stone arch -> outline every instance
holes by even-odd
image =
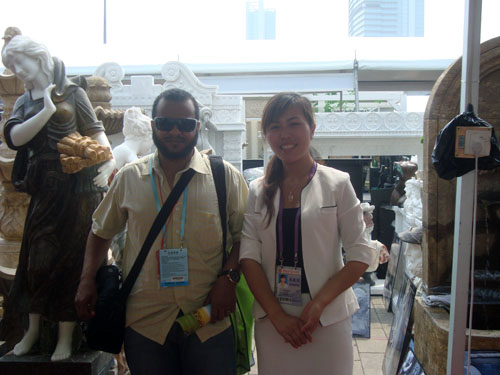
[[[432,164],[431,155],[438,132],[454,117],[459,114],[462,66],[462,61],[460,57],[446,70],[442,74],[436,82],[431,93],[424,116],[424,169],[423,206],[423,279],[428,288],[444,285],[450,282],[452,265],[456,187],[456,179],[448,181],[438,177]],[[479,117],[493,125],[497,136],[500,132],[500,37],[481,43],[480,54],[479,103],[475,111]],[[486,193],[500,196],[500,169],[479,175],[478,192],[479,196]],[[478,223],[476,241],[476,255],[486,252],[485,215],[478,202]]]

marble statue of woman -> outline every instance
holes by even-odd
[[[67,79],[64,64],[50,54],[46,47],[22,35],[16,35],[2,48],[2,63],[25,83],[25,92],[16,102],[11,116],[4,126],[4,134],[7,145],[17,151],[14,170],[17,164],[17,185],[32,196],[26,218],[18,266],[9,297],[14,311],[20,314],[28,314],[29,326],[22,339],[14,348],[14,354],[19,356],[28,353],[40,337],[40,317],[57,323],[58,329],[57,343],[51,357],[51,361],[64,360],[71,356],[73,331],[77,320],[74,299],[83,262],[86,239],[91,225],[91,216],[106,189],[108,179],[115,168],[114,158],[72,174],[63,173],[56,143],[76,131],[95,140],[101,145],[110,147],[102,123],[98,121],[85,92],[80,86]]]
[[[114,148],[113,152],[116,163],[116,167],[118,170],[123,166],[138,159],[138,157],[149,154],[153,145],[151,124],[151,118],[143,114],[139,108],[135,107],[131,107],[124,112],[123,128],[124,142]]]
[[[215,151],[209,142],[208,138],[209,130],[217,131],[216,126],[211,119],[212,115],[211,109],[207,107],[202,107],[200,110],[200,120],[201,124],[199,134],[198,141],[196,146],[198,150],[208,152],[215,155]]]

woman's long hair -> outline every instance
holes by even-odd
[[[40,66],[42,73],[46,75],[46,76],[51,84],[54,80],[54,62],[48,50],[44,45],[37,42],[28,37],[21,35],[16,35],[6,44],[2,50],[2,61],[4,65],[11,70],[15,71],[12,66],[12,59],[17,54],[21,54],[34,59],[37,60]],[[31,82],[24,82],[26,89],[29,90],[33,89]]]
[[[278,93],[270,99],[264,109],[261,123],[262,131],[265,136],[270,125],[274,122],[287,110],[293,106],[302,110],[303,114],[311,129],[314,127],[314,111],[310,101],[306,98],[296,93],[290,92]],[[274,155],[269,161],[265,171],[264,180],[264,202],[267,208],[267,213],[266,215],[268,227],[274,214],[274,197],[284,177],[283,166],[282,161]]]

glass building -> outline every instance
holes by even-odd
[[[424,0],[349,0],[349,36],[354,37],[424,37]]]

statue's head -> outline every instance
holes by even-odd
[[[139,140],[144,143],[144,148],[148,150],[152,147],[152,139],[151,118],[143,114],[140,108],[136,107],[131,107],[126,110],[124,114],[123,127],[123,133],[125,140],[131,139],[132,140]]]
[[[28,37],[21,35],[16,35],[6,44],[2,50],[2,61],[4,65],[17,75],[24,82],[27,89],[33,88],[32,82],[33,80],[33,74],[44,74],[47,78],[49,82],[53,82],[53,78],[54,62],[48,50],[44,45],[37,42]],[[22,73],[19,73],[20,67],[22,65]]]

